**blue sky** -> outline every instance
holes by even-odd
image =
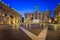
[[[11,8],[15,8],[13,9],[17,10],[17,12],[21,13],[24,18],[24,13],[29,12],[35,12],[35,7],[37,3],[38,5],[38,9],[39,7],[38,11],[40,12],[44,11],[48,9],[48,10],[52,10],[51,17],[55,16],[54,15],[53,12],[56,7],[57,7],[60,2],[60,0],[2,0],[4,3],[11,6]]]

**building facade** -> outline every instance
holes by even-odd
[[[51,11],[47,10],[43,12],[38,12],[38,8],[37,10],[38,7],[36,7],[36,11],[31,13],[27,13],[23,14],[25,15],[24,23],[26,24],[26,23],[30,24],[31,22],[31,24],[38,23],[43,23],[41,22],[47,23],[51,22],[50,17],[50,15]]]
[[[20,25],[22,22],[22,18],[21,14],[20,14],[13,9],[7,5],[3,4],[5,3],[0,2],[0,24],[4,24],[15,25],[13,26],[18,25]]]
[[[54,11],[54,23],[60,23],[60,4],[59,4]]]

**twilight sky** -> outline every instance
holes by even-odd
[[[51,15],[52,18],[54,16],[53,12],[56,7],[57,7],[60,2],[60,0],[2,0],[4,3],[11,6],[11,8],[15,8],[13,9],[17,10],[17,12],[21,13],[24,18],[24,13],[29,12],[35,12],[35,7],[37,3],[39,9],[37,10],[40,12],[42,12],[48,9],[48,10],[52,10]]]

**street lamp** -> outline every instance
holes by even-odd
[[[49,20],[49,22],[50,24],[52,20]]]
[[[56,17],[55,20],[57,20]]]

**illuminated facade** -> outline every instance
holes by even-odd
[[[54,16],[55,14],[54,19],[56,23],[60,23],[60,4],[59,4],[54,11]]]
[[[37,23],[41,23],[42,22],[47,23],[51,22],[50,17],[50,15],[51,11],[47,10],[43,12],[38,12],[38,6],[36,6],[36,12],[28,13],[23,14],[25,15],[24,23],[29,23],[27,24],[32,23],[30,24]]]
[[[7,5],[3,4],[5,3],[0,2],[0,24],[4,24],[15,25],[20,25],[22,22],[22,18],[21,14],[20,14]]]

